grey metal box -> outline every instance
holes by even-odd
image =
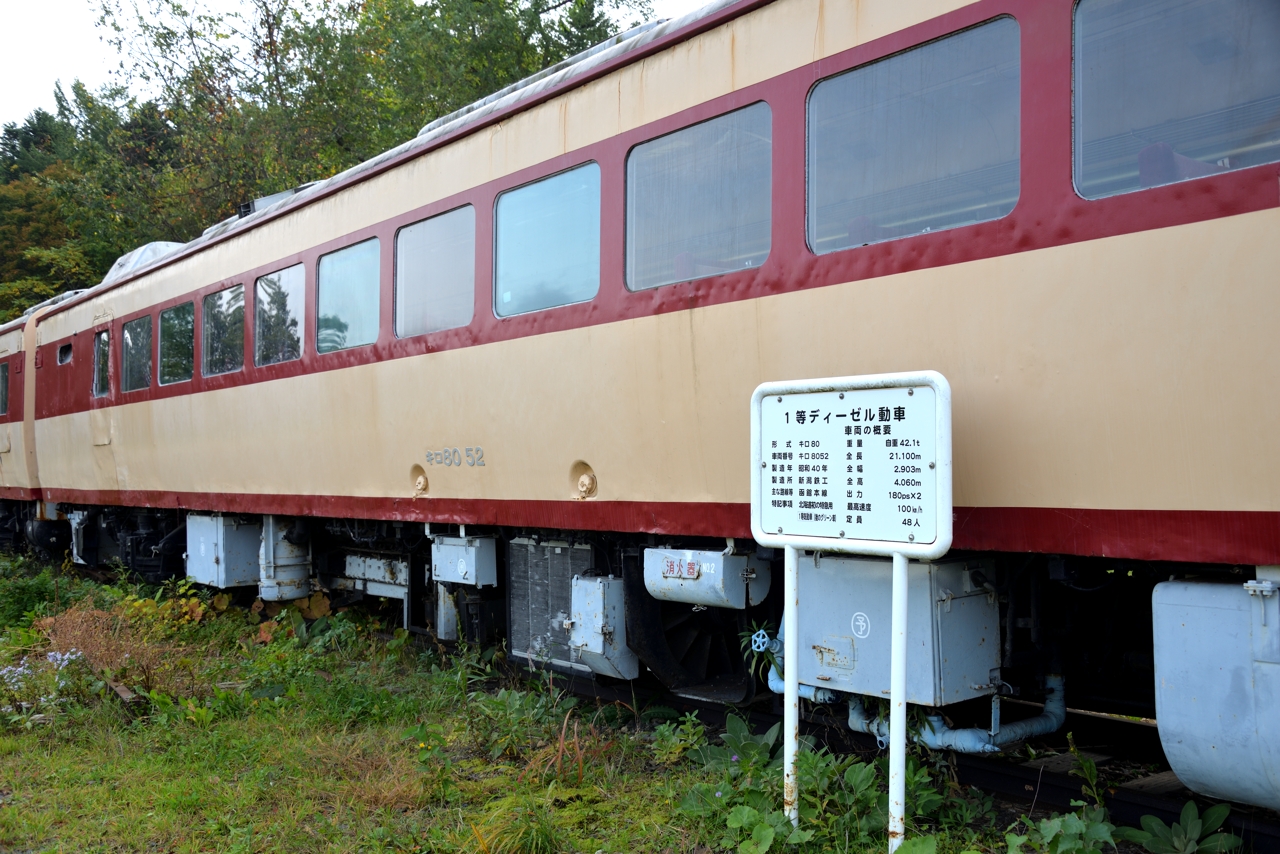
[[[624,584],[621,578],[582,577],[576,575],[572,581],[569,645],[594,672],[620,679],[635,679],[639,674],[639,659],[626,643]]]
[[[260,522],[247,523],[234,516],[213,516],[188,514],[186,521],[187,551],[185,556],[187,574],[191,581],[219,588],[259,585],[259,554],[262,528]]]
[[[799,681],[803,684],[863,695],[888,697],[890,685],[892,563],[885,560],[804,555],[799,557]],[[911,562],[908,569],[907,702],[929,706],[940,706],[994,693],[991,679],[1000,666],[999,606],[994,595],[981,588],[974,589],[965,562],[935,563]]]
[[[432,546],[432,579],[438,582],[448,582],[479,587],[497,586],[496,553],[496,539],[489,537],[447,537],[439,536],[434,539]]]

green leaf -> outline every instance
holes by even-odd
[[[1208,836],[1218,830],[1229,815],[1231,808],[1229,804],[1223,803],[1209,808],[1204,814],[1202,818],[1203,825],[1201,833],[1202,837]]]
[[[922,836],[907,838],[898,849],[899,854],[936,854],[937,846],[937,838],[933,835]]]
[[[1152,834],[1148,832],[1134,828],[1122,827],[1113,831],[1113,838],[1119,841],[1124,841],[1142,845],[1152,838]]]
[[[1021,854],[1022,850],[1022,846],[1028,842],[1029,837],[1025,835],[1019,835],[1010,833],[1006,833],[1005,838],[1008,848],[1008,854]]]
[[[732,828],[744,828],[753,826],[760,821],[760,816],[759,812],[751,807],[743,805],[739,805],[730,810],[727,820],[727,825]]]
[[[1172,833],[1170,828],[1161,820],[1157,817],[1152,815],[1144,815],[1140,820],[1143,829],[1147,831],[1153,837],[1170,844],[1172,840]]]
[[[1229,833],[1219,833],[1208,837],[1199,843],[1198,850],[1201,854],[1220,854],[1233,850],[1242,845],[1242,840]]]
[[[791,832],[785,841],[789,845],[793,845],[802,844],[812,839],[815,834],[815,830],[795,828]]]
[[[740,738],[749,737],[751,733],[744,720],[736,715],[730,714],[726,716],[726,736],[732,736]]]
[[[752,830],[750,842],[754,845],[751,854],[763,854],[769,850],[775,837],[775,831],[768,823],[759,823]]]
[[[711,784],[705,783],[700,783],[694,785],[686,795],[681,800],[678,808],[687,814],[701,816],[712,814],[720,809],[724,802],[723,797],[716,798],[717,789]]]

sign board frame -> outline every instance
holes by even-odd
[[[789,546],[799,549],[823,552],[890,557],[898,553],[910,559],[932,560],[942,557],[950,549],[953,537],[952,449],[951,387],[944,376],[936,371],[920,371],[766,383],[757,387],[751,398],[751,527],[753,538],[762,546],[779,548]],[[936,537],[932,543],[898,542],[894,541],[778,534],[765,531],[761,525],[765,464],[761,420],[762,401],[767,397],[822,392],[854,393],[865,390],[928,387],[934,391],[936,412],[935,419]]]

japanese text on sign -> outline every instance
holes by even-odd
[[[761,527],[771,534],[925,544],[937,539],[936,418],[936,393],[930,386],[918,386],[771,395],[761,399],[760,416],[761,466],[759,506]]]

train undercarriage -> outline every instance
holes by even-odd
[[[0,547],[28,547],[53,560],[69,553],[77,565],[114,566],[152,583],[180,576],[251,600],[288,601],[324,591],[336,607],[372,597],[396,612],[405,629],[440,641],[502,647],[517,663],[605,683],[634,680],[692,700],[774,709],[781,706],[781,553],[746,540],[348,519],[208,514],[168,509],[0,504]],[[975,753],[992,752],[1060,728],[1067,710],[1157,724],[1168,761],[1188,787],[1208,795],[1273,808],[1280,807],[1280,752],[1264,735],[1280,695],[1280,573],[1268,567],[1165,563],[1059,555],[954,553],[933,564],[912,564],[908,699],[926,712],[925,745]],[[811,706],[847,711],[849,728],[881,737],[887,733],[880,712],[888,692],[888,563],[807,553],[800,558],[801,692]]]

